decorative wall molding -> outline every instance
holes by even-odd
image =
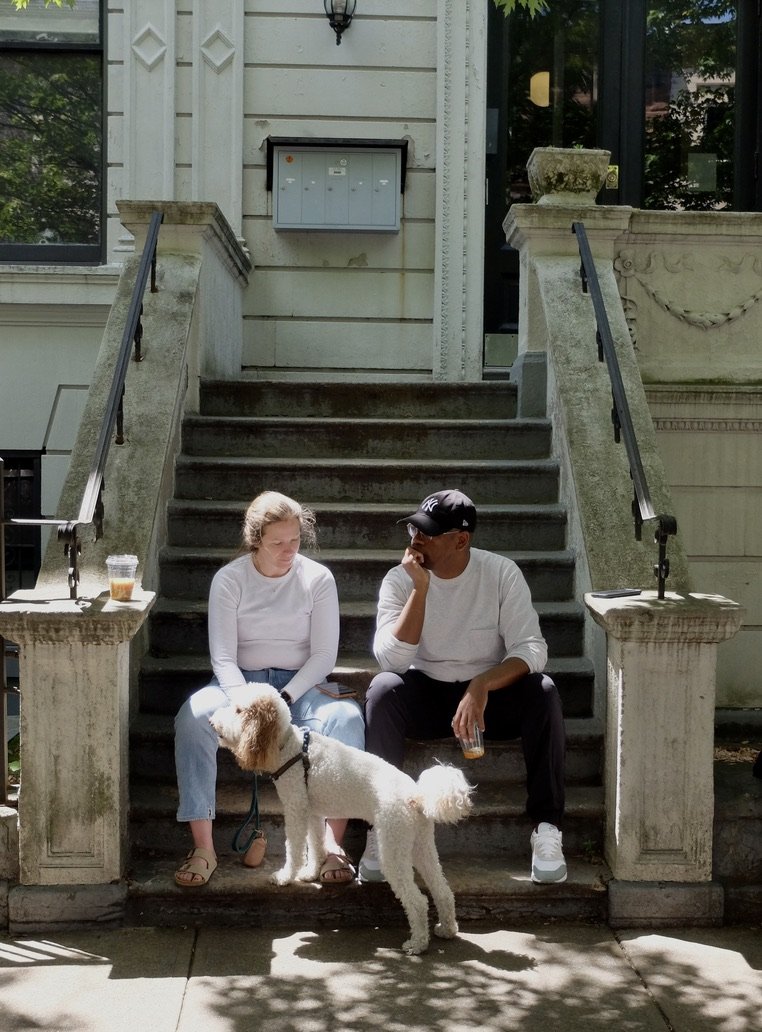
[[[649,282],[647,278],[656,272],[665,272],[672,275],[695,275],[696,267],[694,255],[686,253],[674,255],[661,251],[638,252],[633,247],[620,250],[614,262],[619,287],[631,336],[635,343],[637,336],[637,302],[631,297],[632,282],[637,282],[653,302],[676,319],[698,328],[706,330],[717,328],[740,318],[762,299],[762,287],[736,303],[725,307],[720,311],[689,309],[669,297],[665,291]],[[740,258],[721,254],[717,263],[719,269],[727,273],[736,274],[748,266],[757,275],[762,276],[762,263],[756,254],[747,253]]]
[[[131,48],[133,53],[150,73],[166,56],[167,48],[166,41],[153,25],[149,23],[134,37]]]
[[[438,18],[437,115],[437,202],[433,372],[436,379],[455,381],[479,379],[481,375],[483,324],[483,267],[481,261],[469,261],[469,256],[483,254],[484,238],[486,99],[486,5],[468,0],[438,0]]]
[[[123,134],[124,175],[122,186],[123,196],[152,200],[173,197],[175,188],[175,73],[175,0],[134,0],[130,5],[125,5],[123,20],[124,65]],[[135,248],[130,235],[122,232],[114,251],[127,253]]]
[[[233,59],[236,49],[232,41],[223,31],[218,24],[214,29],[200,45],[200,50],[204,59],[212,70],[218,74],[226,68]]]
[[[693,432],[730,433],[755,433],[762,430],[762,420],[758,419],[689,418],[655,416],[653,420],[655,429],[662,432]]]
[[[213,5],[206,0],[193,0],[192,126],[191,149],[191,200],[218,204],[240,242],[242,242],[243,183],[244,0],[217,0]],[[219,155],[226,155],[226,160],[220,160]]]

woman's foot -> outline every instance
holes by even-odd
[[[217,861],[214,851],[196,846],[190,851],[182,864],[176,871],[174,877],[176,884],[182,887],[195,887],[207,884],[217,866]]]
[[[320,869],[320,882],[324,884],[343,884],[351,882],[355,877],[355,869],[343,852],[329,852],[326,857]]]

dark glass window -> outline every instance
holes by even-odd
[[[511,14],[508,23],[510,58],[507,86],[508,166],[508,203],[531,201],[525,165],[533,149],[539,146],[596,147],[596,109],[598,97],[599,4],[596,0],[555,0],[548,10],[532,19],[522,8]]]
[[[39,452],[5,452],[2,457],[4,462],[3,481],[4,493],[5,521],[15,518],[39,519],[41,515],[41,457]],[[41,558],[41,532],[38,526],[11,526],[5,526],[5,557],[6,595],[23,588],[33,588],[40,568]]]
[[[733,207],[733,159],[735,134],[736,4],[730,0],[706,0],[690,3],[660,0],[649,3],[647,11],[645,62],[645,101],[644,207],[655,209],[714,210]]]
[[[31,0],[28,11],[3,10],[0,14],[0,259],[8,261],[91,262],[101,261],[104,220],[104,117],[103,58],[99,0],[79,0],[76,10],[44,8],[43,0]]]

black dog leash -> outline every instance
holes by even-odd
[[[258,798],[258,777],[255,772],[253,780],[252,799],[248,814],[234,834],[232,841],[232,849],[239,854],[246,854],[256,839],[265,837],[260,825],[260,818]],[[308,754],[310,735],[310,728],[303,728],[303,739],[301,751],[290,759],[271,775],[271,779],[275,781],[296,763],[302,760],[305,784],[307,786],[310,763]],[[254,823],[252,830],[245,842],[241,843],[241,839],[252,819]]]
[[[264,838],[264,833],[260,826],[260,819],[258,797],[258,777],[255,772],[253,779],[252,798],[249,811],[243,822],[234,834],[232,841],[232,849],[239,854],[246,854],[254,841],[258,838]],[[254,823],[253,829],[245,842],[241,844],[241,838],[252,819]]]

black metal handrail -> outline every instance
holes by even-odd
[[[653,569],[658,581],[658,599],[665,598],[665,584],[669,571],[669,560],[666,555],[667,537],[677,534],[677,521],[673,515],[655,513],[641,459],[622,376],[597,274],[584,224],[580,222],[573,222],[571,231],[576,235],[581,262],[580,272],[583,291],[590,294],[594,310],[599,361],[605,360],[611,382],[613,406],[612,413],[615,442],[624,441],[634,490],[632,506],[636,540],[641,541],[643,522],[657,520],[654,540],[658,547],[658,560]]]
[[[100,540],[103,532],[103,479],[113,431],[116,424],[115,444],[124,444],[123,404],[126,376],[133,344],[135,348],[135,361],[142,361],[142,325],[143,299],[150,271],[150,291],[156,293],[156,253],[159,229],[163,220],[163,213],[157,210],[151,217],[125,324],[112,382],[88,477],[77,518],[70,521],[58,519],[12,519],[11,523],[43,526],[50,525],[58,527],[58,539],[64,542],[64,555],[69,559],[68,580],[70,599],[76,599],[79,580],[78,560],[81,553],[81,544],[78,538],[78,527],[93,523],[95,527],[95,540]]]

